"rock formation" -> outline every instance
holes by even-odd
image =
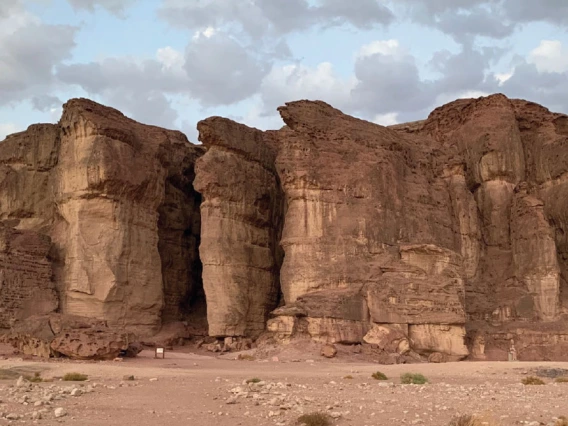
[[[188,297],[200,287],[199,262],[196,249],[199,241],[199,196],[192,188],[194,162],[203,150],[190,144],[182,133],[136,123],[117,111],[83,99],[68,101],[58,125],[33,125],[25,132],[10,136],[0,144],[1,173],[0,178],[0,217],[5,224],[20,229],[39,231],[51,237],[54,280],[59,292],[60,312],[105,320],[112,326],[148,333],[160,329],[162,312],[168,317],[175,317]]]
[[[32,315],[46,314],[55,311],[58,306],[58,298],[52,278],[52,267],[47,257],[51,244],[49,238],[33,231],[22,231],[7,227],[0,223],[0,328],[9,328],[14,321],[24,319]]]
[[[281,130],[264,132],[216,116],[198,123],[202,146],[191,145],[181,133],[135,123],[115,110],[84,100],[69,100],[58,125],[37,125],[0,143],[0,219],[7,232],[26,232],[52,242],[50,252],[26,249],[53,270],[52,282],[32,284],[47,290],[57,288],[60,312],[104,320],[112,327],[148,334],[156,332],[163,323],[179,320],[194,324],[203,319],[206,298],[209,335],[221,338],[256,338],[264,332],[283,343],[304,335],[326,344],[368,344],[386,352],[417,359],[449,360],[467,357],[504,359],[513,339],[519,359],[568,359],[568,179],[568,117],[529,102],[494,95],[484,98],[459,100],[435,109],[425,121],[385,127],[348,116],[322,102],[296,101],[278,109],[286,125]],[[56,302],[44,305],[45,312],[58,309]]]

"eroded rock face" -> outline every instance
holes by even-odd
[[[347,116],[323,102],[294,101],[278,109],[286,125],[278,131],[263,132],[216,116],[198,123],[202,147],[192,146],[182,134],[136,123],[116,111],[85,100],[70,100],[58,125],[37,125],[0,143],[0,219],[7,227],[43,233],[53,240],[49,253],[62,311],[103,319],[111,326],[154,333],[164,321],[188,320],[190,313],[203,312],[206,297],[209,334],[221,338],[256,338],[267,329],[283,342],[306,336],[325,344],[366,342],[386,352],[427,356],[433,361],[460,359],[470,354],[478,359],[502,357],[506,345],[516,340],[520,360],[545,354],[547,337],[563,348],[568,330],[568,180],[568,116],[553,113],[536,104],[496,95],[484,98],[459,100],[435,109],[426,120],[387,128]]]
[[[279,290],[279,272],[281,260],[279,245],[283,209],[282,196],[274,164],[276,153],[266,141],[263,132],[215,116],[199,123],[200,139],[208,149],[205,155],[199,159],[196,165],[195,187],[203,196],[201,207],[201,236],[200,255],[203,266],[203,282],[207,300],[209,334],[213,336],[257,336],[264,331],[269,312],[276,307]]]
[[[17,228],[38,230],[51,237],[53,244],[50,254],[53,261],[54,277],[59,293],[61,312],[106,320],[113,327],[130,329],[145,334],[158,331],[163,317],[177,319],[193,293],[201,287],[197,247],[199,243],[199,210],[200,196],[192,188],[194,162],[204,149],[190,144],[182,133],[136,123],[115,110],[84,99],[74,99],[64,105],[63,115],[58,125],[39,125],[7,138],[0,146],[0,217],[4,223]]]
[[[272,173],[273,160],[277,174],[276,184],[282,191],[286,208],[273,210],[284,223],[280,243],[285,254],[280,273],[282,304],[268,322],[268,329],[284,342],[301,334],[326,343],[372,340],[408,342],[411,349],[434,358],[459,359],[468,355],[465,336],[470,323],[499,324],[558,322],[566,325],[567,301],[566,279],[567,265],[564,174],[567,170],[568,118],[533,104],[496,95],[475,100],[460,100],[436,109],[425,121],[385,128],[350,117],[322,102],[294,101],[279,109],[286,126],[279,131],[261,132],[218,119],[206,121],[200,132],[211,148],[209,162],[234,167],[225,157],[240,155],[236,168],[247,181],[262,182],[263,173],[245,174],[240,168],[252,161]],[[210,167],[197,172],[197,181],[209,182],[204,196],[215,193],[215,212],[222,212],[225,222],[233,212],[252,207],[241,196],[254,184],[236,194],[223,188],[241,188],[244,182]],[[208,295],[208,302],[234,294],[241,303],[244,286],[227,274]],[[472,350],[479,359],[494,341],[477,326]],[[375,336],[378,327],[401,327],[406,340]],[[256,287],[272,288],[272,275],[253,278]],[[237,317],[217,317],[221,330]],[[230,238],[217,236],[217,247]],[[261,224],[266,231],[276,222]],[[214,251],[211,244],[204,247],[208,253]],[[223,288],[239,288],[226,293]]]
[[[49,315],[34,315],[16,323],[12,328],[7,338],[10,343],[23,354],[37,356],[45,358],[64,356],[72,359],[89,360],[107,360],[116,358],[120,353],[129,349],[130,339],[127,334],[115,332],[108,328],[105,322],[88,318],[71,315],[51,314]]]
[[[10,328],[12,322],[26,318],[32,315],[41,315],[53,312],[58,308],[58,298],[52,278],[52,267],[47,257],[49,252],[51,243],[48,237],[33,231],[16,230],[5,226],[0,223],[0,328]]]

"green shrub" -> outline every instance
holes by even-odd
[[[522,383],[525,385],[544,385],[545,383],[543,380],[537,377],[532,376],[528,376],[528,377],[522,379]]]
[[[327,414],[319,412],[313,412],[315,413],[305,414],[298,418],[297,423],[298,425],[313,426],[327,426],[331,425],[330,417]]]
[[[377,371],[371,375],[372,378],[378,380],[388,380],[388,377],[383,373],[379,371]]]
[[[63,376],[63,380],[66,381],[86,381],[88,378],[88,376],[84,374],[78,373],[72,372],[74,373],[68,373]]]
[[[416,373],[405,373],[401,375],[401,383],[404,384],[424,384],[428,383],[428,379],[424,376],[422,374]]]

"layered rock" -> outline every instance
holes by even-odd
[[[201,207],[201,234],[200,255],[203,266],[203,281],[207,302],[209,334],[213,336],[257,336],[264,331],[269,312],[276,307],[279,291],[279,272],[281,260],[279,244],[283,211],[282,196],[275,168],[275,152],[266,141],[263,132],[215,116],[199,123],[200,139],[208,149],[205,155],[197,161],[195,187],[203,196]]]
[[[216,116],[198,123],[202,147],[193,147],[181,133],[135,123],[117,111],[86,100],[72,100],[65,105],[63,117],[58,125],[37,125],[0,143],[0,221],[15,232],[32,231],[52,238],[37,256],[41,265],[51,260],[61,311],[107,321],[110,326],[148,333],[157,331],[161,323],[186,319],[185,328],[197,329],[206,306],[210,336],[256,338],[266,329],[283,343],[304,335],[326,344],[365,342],[387,352],[415,357],[415,351],[431,360],[502,357],[513,339],[521,360],[545,355],[548,339],[563,348],[568,334],[568,196],[568,116],[553,113],[536,104],[496,95],[484,98],[459,100],[436,109],[426,120],[386,128],[348,116],[322,102],[297,101],[278,108],[286,125],[281,130],[263,132]],[[21,252],[35,253],[33,242]],[[560,352],[550,351],[555,360]]]
[[[106,322],[72,315],[51,314],[49,315],[32,315],[17,323],[10,331],[6,338],[21,354],[30,355],[46,358],[63,356],[73,359],[108,360],[113,359],[122,353],[126,353],[133,344],[129,335],[125,333],[118,333],[108,328]],[[134,351],[134,356],[140,351]]]
[[[190,298],[201,286],[197,247],[199,240],[199,196],[192,188],[194,162],[203,150],[190,144],[182,133],[136,123],[115,110],[84,99],[74,99],[64,105],[63,115],[58,125],[32,126],[25,132],[8,137],[0,146],[0,156],[3,160],[0,187],[0,216],[4,222],[21,229],[40,230],[51,237],[55,279],[59,292],[61,312],[106,320],[110,326],[130,329],[145,334],[157,331],[160,327],[163,309],[167,318],[177,318]]]
[[[49,238],[33,231],[16,230],[5,226],[0,223],[0,328],[10,328],[13,322],[35,315],[47,314],[55,311],[58,307],[58,298],[52,278],[52,267],[47,257],[50,249],[50,242]]]
[[[402,333],[412,350],[441,359],[458,359],[468,355],[467,341],[478,358],[496,341],[487,334],[492,326],[520,327],[542,322],[555,321],[561,329],[566,308],[566,257],[564,176],[567,166],[564,146],[567,142],[568,119],[536,105],[498,95],[476,100],[460,100],[436,109],[425,121],[385,128],[344,115],[325,103],[302,101],[289,103],[279,109],[286,126],[279,131],[261,132],[244,128],[227,121],[207,121],[201,137],[217,150],[243,155],[237,169],[263,155],[262,165],[271,171],[273,157],[286,208],[279,211],[284,224],[280,242],[285,254],[280,274],[283,306],[274,311],[267,329],[284,342],[302,334],[326,343],[350,343],[374,340],[403,343]],[[206,182],[216,181],[207,191],[242,188],[226,173],[212,173],[209,167]],[[215,207],[227,221],[240,197],[227,192],[217,197]],[[226,274],[212,299],[222,299],[219,288],[247,288]],[[376,329],[399,330],[387,338],[371,337]],[[272,289],[272,279],[255,277],[255,285]],[[221,326],[216,329],[229,334],[234,327]],[[216,319],[230,323],[235,316]],[[489,326],[485,333],[477,324]],[[466,324],[472,335],[466,339]],[[275,225],[262,223],[265,230]],[[226,302],[229,311],[236,305]],[[268,305],[274,300],[263,296]]]

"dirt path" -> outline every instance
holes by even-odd
[[[523,386],[520,381],[538,367],[568,369],[568,363],[497,363],[493,362],[399,365],[385,366],[367,363],[339,363],[316,359],[312,362],[275,362],[226,360],[190,353],[168,353],[166,359],[154,359],[152,351],[143,351],[138,358],[117,362],[72,362],[68,361],[32,362],[14,358],[0,361],[0,370],[40,371],[43,378],[60,377],[69,372],[79,372],[89,375],[89,381],[75,386],[94,386],[92,391],[76,397],[67,397],[42,406],[45,411],[42,420],[30,420],[35,408],[31,399],[27,405],[5,397],[14,387],[15,380],[0,380],[0,412],[25,416],[13,423],[57,424],[91,426],[105,425],[146,426],[164,425],[221,426],[292,425],[302,412],[324,411],[336,417],[332,424],[357,426],[411,424],[428,425],[444,425],[457,413],[489,413],[503,425],[527,424],[531,425],[548,424],[555,416],[568,415],[568,384],[557,383],[547,378],[545,386]],[[399,375],[406,372],[423,373],[431,382],[424,386],[400,384]],[[69,387],[69,383],[57,381],[34,385],[39,391],[50,386]],[[391,379],[384,382],[374,380],[369,376],[379,369]],[[55,420],[52,412],[55,407],[63,407],[68,414]],[[252,378],[260,378],[262,383],[248,385],[243,382]],[[123,377],[133,375],[136,381],[122,381]],[[7,419],[0,419],[0,424],[8,423]]]

